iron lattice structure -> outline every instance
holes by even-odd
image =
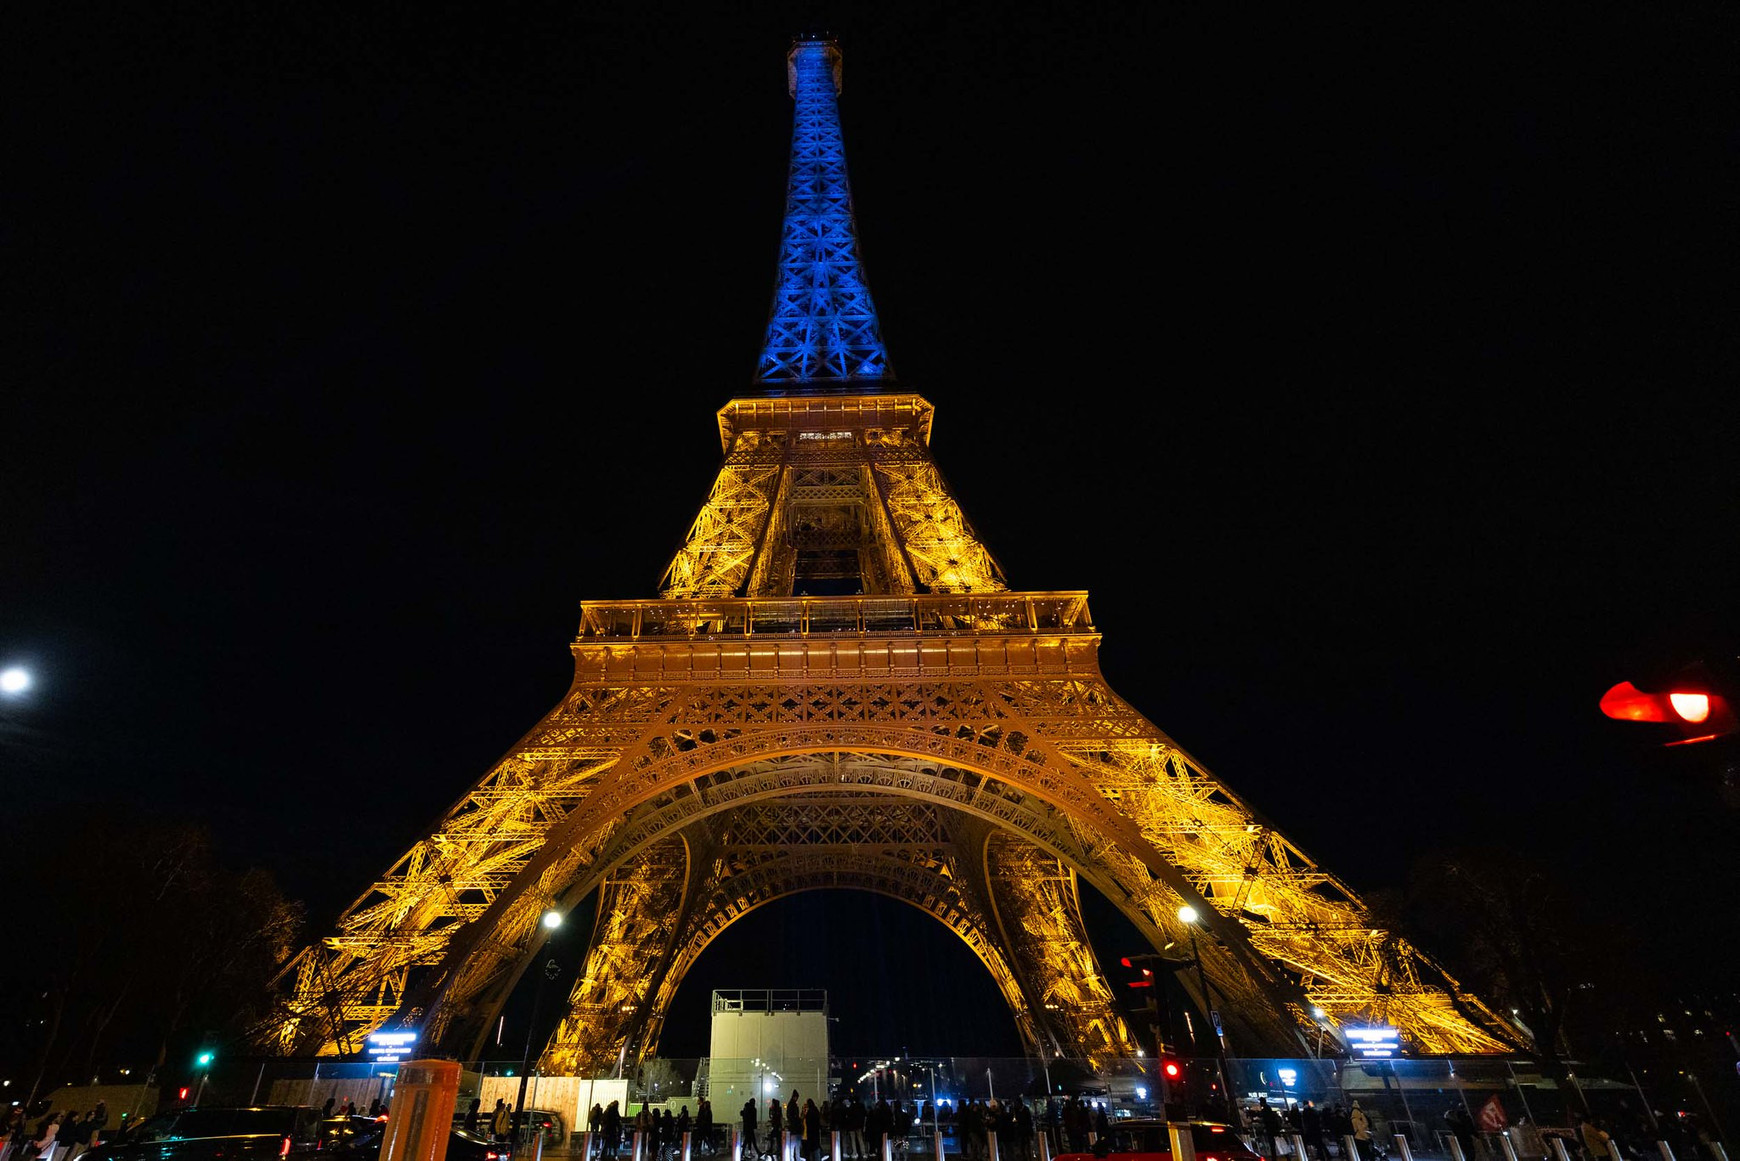
[[[788,81],[795,107],[788,188],[775,293],[765,341],[756,374],[757,381],[769,384],[878,380],[890,375],[887,355],[859,253],[837,100],[842,76],[839,48],[831,41],[809,40],[796,42],[788,57]]]
[[[390,1018],[415,1023],[450,1052],[473,1056],[536,950],[539,914],[597,900],[590,948],[543,1068],[586,1074],[652,1053],[676,988],[708,944],[741,915],[800,891],[837,887],[877,892],[924,910],[957,934],[988,969],[1031,1052],[1103,1059],[1136,1051],[1080,917],[1080,882],[1101,891],[1157,949],[1189,941],[1177,908],[1195,906],[1208,937],[1198,941],[1209,995],[1190,972],[1180,978],[1202,1009],[1218,1008],[1234,1049],[1251,1055],[1299,1052],[1320,1027],[1379,1021],[1399,1025],[1416,1052],[1502,1052],[1515,1032],[1414,947],[1377,927],[1359,899],[1106,685],[1085,592],[1013,592],[930,458],[933,406],[918,394],[844,382],[887,369],[858,263],[834,102],[839,53],[831,43],[804,41],[789,58],[799,108],[784,256],[762,373],[798,387],[733,399],[717,414],[724,458],[714,486],[652,601],[583,602],[570,692],[341,917],[337,931],[293,961],[286,1009],[269,1034],[280,1052],[348,1053]],[[824,308],[822,286],[854,292]],[[814,336],[856,336],[836,348]]]

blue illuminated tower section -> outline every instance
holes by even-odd
[[[773,386],[889,380],[892,374],[859,252],[837,102],[842,63],[838,46],[831,40],[799,39],[788,55],[788,80],[795,108],[788,190],[775,292],[764,347],[758,363],[755,381]]]

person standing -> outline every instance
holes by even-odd
[[[777,1097],[769,1098],[768,1119],[767,1153],[777,1161],[785,1161],[782,1155],[784,1124],[784,1109]]]
[[[846,1127],[848,1136],[846,1147],[854,1159],[862,1158],[865,1152],[864,1129],[866,1121],[866,1112],[859,1098],[854,1094],[846,1113]]]
[[[1328,1161],[1325,1147],[1323,1115],[1309,1099],[1305,1104],[1301,1113],[1301,1133],[1308,1152],[1313,1155],[1320,1161]],[[1465,1161],[1474,1161],[1471,1155]]]
[[[806,1100],[801,1111],[802,1143],[804,1154],[804,1161],[819,1161],[821,1138],[821,1117],[820,1112],[813,1100]]]
[[[469,1100],[462,1124],[463,1130],[469,1133],[476,1134],[478,1129],[482,1099],[475,1097]]]
[[[613,1159],[617,1154],[621,1143],[622,1127],[618,1100],[612,1100],[605,1110],[602,1117],[603,1147]]]
[[[713,1137],[713,1118],[710,1101],[704,1097],[699,1100],[694,1125],[694,1131],[697,1139],[710,1155],[714,1152]]]
[[[1348,1115],[1348,1120],[1356,1146],[1360,1146],[1362,1154],[1370,1144],[1372,1139],[1370,1119],[1356,1099],[1351,1105]]]
[[[755,1102],[753,1097],[745,1102],[740,1111],[740,1150],[742,1161],[746,1161],[757,1154],[757,1112]]]
[[[1281,1130],[1281,1119],[1276,1110],[1268,1104],[1266,1097],[1261,1097],[1258,1102],[1257,1113],[1257,1125],[1264,1148],[1263,1155],[1273,1161],[1277,1157],[1276,1147],[1277,1137]]]
[[[512,1126],[512,1114],[504,1099],[498,1098],[492,1111],[490,1123],[490,1130],[493,1140],[504,1140],[509,1136]]]

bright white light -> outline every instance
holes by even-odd
[[[557,911],[551,910],[545,912],[542,917],[542,923],[548,929],[553,930],[560,927],[563,922],[563,917]]]
[[[32,677],[28,670],[16,666],[0,671],[0,692],[9,695],[16,695],[27,691],[32,683]]]
[[[1148,1093],[1146,1087],[1138,1085],[1136,1088],[1136,1094],[1139,1100],[1146,1100]]]
[[[1322,1019],[1326,1017],[1326,1011],[1320,1007],[1313,1007],[1312,1012],[1313,1018]]]
[[[771,1080],[764,1083],[764,1091],[770,1093],[774,1091],[774,1084]]]
[[[1187,924],[1193,924],[1197,922],[1199,916],[1195,908],[1189,905],[1184,905],[1179,908],[1177,914],[1180,921]]]

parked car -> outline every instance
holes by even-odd
[[[1168,1121],[1134,1118],[1113,1123],[1108,1134],[1096,1142],[1091,1152],[1059,1154],[1054,1161],[1172,1161]],[[1262,1161],[1260,1155],[1246,1145],[1231,1126],[1219,1123],[1191,1121],[1170,1123],[1188,1128],[1198,1161]]]
[[[373,1117],[358,1116],[329,1118],[322,1122],[320,1151],[334,1159],[348,1155],[358,1158],[377,1158],[388,1123],[388,1116]],[[509,1153],[484,1137],[455,1127],[450,1133],[446,1155],[449,1161],[508,1161]]]
[[[278,1157],[315,1152],[319,1148],[321,1117],[319,1109],[306,1107],[272,1106],[240,1108],[193,1107],[162,1112],[141,1121],[117,1137],[84,1154],[93,1161],[210,1161]]]

